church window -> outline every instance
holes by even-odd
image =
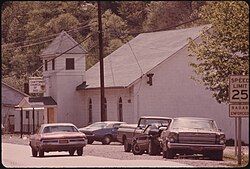
[[[123,121],[123,108],[122,99],[120,96],[118,104],[118,119],[119,121]]]
[[[89,99],[88,111],[89,115],[89,123],[92,123],[92,101],[93,100]]]

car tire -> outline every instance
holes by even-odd
[[[83,154],[83,147],[77,149],[77,154],[78,156],[82,156]]]
[[[159,155],[160,153],[160,147],[154,143],[155,142],[151,139],[149,140],[148,153],[150,155]]]
[[[124,144],[124,151],[126,152],[130,152],[131,150],[131,144],[129,144],[127,139],[125,138],[123,142]]]
[[[166,158],[166,151],[162,151],[163,157],[164,158]]]
[[[37,157],[38,152],[33,148],[32,149],[32,155],[33,157]]]
[[[95,141],[94,140],[90,140],[88,139],[87,143],[90,144],[91,144]]]
[[[44,157],[44,151],[43,150],[39,150],[39,157]]]
[[[166,149],[165,154],[166,159],[173,159],[174,158],[176,154],[175,154],[174,150],[172,150],[167,147],[166,146],[167,151]]]
[[[132,151],[134,155],[142,155],[144,151],[143,151],[137,142],[135,141],[132,146]]]
[[[224,160],[223,159],[223,150],[219,150],[211,152],[210,157],[210,159],[220,161]]]
[[[72,149],[70,150],[69,151],[69,155],[72,156],[73,156],[75,151],[76,150]]]
[[[111,143],[112,139],[110,135],[107,135],[103,137],[102,142],[103,145],[109,145]]]

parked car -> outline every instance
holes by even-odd
[[[117,141],[117,130],[121,124],[125,124],[125,122],[115,121],[105,121],[103,122],[96,122],[88,126],[83,128],[79,128],[79,129],[82,133],[86,134],[88,140],[88,144],[92,144],[95,141],[100,141],[103,143],[101,144],[107,145],[111,143]]]
[[[124,151],[126,152],[130,152],[132,148],[132,150],[133,154],[141,154],[143,153],[145,148],[151,146],[149,152],[153,152],[151,153],[154,154],[153,151],[157,149],[159,144],[155,140],[150,143],[153,143],[148,146],[148,143],[150,135],[146,132],[146,128],[153,124],[162,124],[163,127],[165,124],[165,128],[171,121],[173,119],[169,117],[153,116],[141,116],[137,124],[122,124],[119,128],[117,132],[117,137],[118,141],[122,143],[124,146]],[[158,128],[156,132],[156,133],[159,132]],[[152,151],[150,150],[155,149]]]
[[[150,155],[158,155],[160,154],[162,150],[160,146],[160,138],[159,140],[162,131],[167,129],[171,122],[171,119],[162,119],[164,120],[159,120],[155,121],[156,123],[149,124],[143,131],[142,133],[133,137],[132,146],[132,151],[134,155],[141,155],[146,152]]]
[[[174,118],[170,125],[168,129],[162,132],[160,138],[160,144],[162,148],[163,154],[163,158],[167,158],[170,159],[175,158],[176,154],[183,155],[203,154],[203,156],[207,156],[214,160],[222,160],[223,156],[223,151],[225,148],[225,134],[218,129],[215,121],[211,119],[207,118],[189,117],[180,117],[178,118]]]
[[[32,153],[33,157],[37,157],[38,152],[40,157],[44,157],[44,152],[57,151],[69,151],[69,155],[74,155],[74,152],[77,151],[77,155],[80,156],[83,154],[83,147],[85,147],[87,143],[86,135],[79,131],[77,127],[74,125],[70,123],[52,123],[48,124],[42,124],[40,128],[36,134],[32,135],[31,135],[29,144],[32,150]]]

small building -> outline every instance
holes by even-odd
[[[1,121],[5,128],[5,132],[12,133],[19,131],[20,126],[20,115],[19,111],[15,109],[15,106],[24,98],[22,97],[26,97],[30,96],[21,91],[2,81],[1,84],[2,95],[1,100],[2,100],[1,107]],[[26,115],[26,119],[24,119],[24,124],[27,125],[28,123],[29,116],[29,112],[27,112]],[[26,125],[25,128],[27,128]]]
[[[56,112],[56,108],[57,104],[56,103],[52,97],[24,97],[19,103],[19,104],[15,106],[16,110],[20,110],[20,120],[18,130],[21,134],[24,133],[33,133],[37,131],[37,129],[42,125],[40,124],[55,122],[54,120],[54,116],[51,116],[52,113]],[[32,115],[30,115],[31,113],[32,111]]]
[[[197,61],[193,58],[188,57],[189,52],[187,48],[188,38],[196,39],[194,41],[200,41],[200,34],[205,26],[201,26],[191,28],[156,32],[150,33],[142,33],[104,58],[104,75],[105,97],[105,110],[107,113],[107,120],[113,120],[124,121],[128,123],[136,123],[139,117],[143,115],[166,116],[170,117],[187,116],[191,116],[206,117],[215,119],[218,125],[226,134],[227,139],[235,138],[234,133],[235,119],[229,117],[229,105],[225,104],[219,104],[212,96],[212,92],[205,89],[205,87],[192,80],[193,70],[188,63]],[[43,76],[46,82],[46,88],[45,97],[51,96],[57,104],[57,112],[51,111],[56,122],[71,122],[80,127],[101,120],[100,105],[100,67],[98,63],[89,69],[85,71],[85,59],[87,52],[80,45],[64,31],[42,52],[41,58],[45,66],[43,68]],[[248,131],[249,121],[247,117],[242,120],[242,140],[248,143],[249,138]]]

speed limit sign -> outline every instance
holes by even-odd
[[[235,76],[233,75],[229,77],[229,99],[230,103],[248,103],[249,101],[249,76]]]

